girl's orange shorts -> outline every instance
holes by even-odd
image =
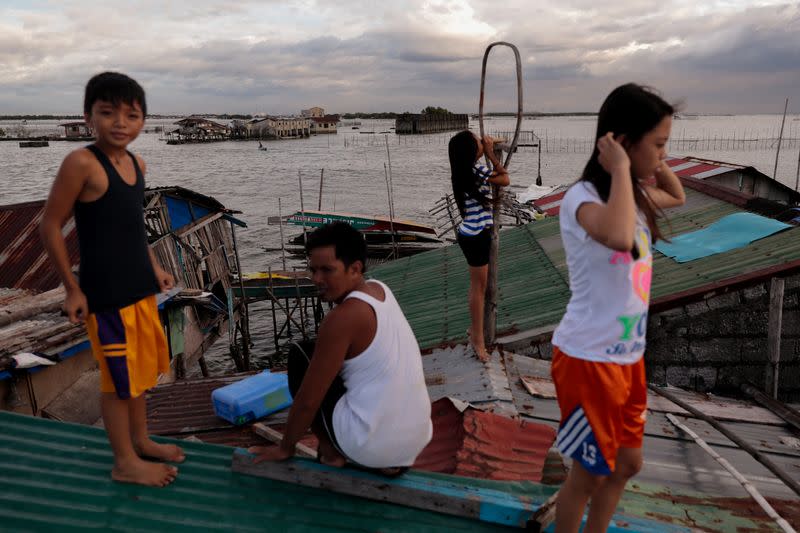
[[[561,414],[561,419],[556,444],[561,454],[579,462],[586,470],[595,475],[608,475],[614,471],[618,448],[641,448],[643,439],[647,405],[647,387],[645,373],[644,358],[631,365],[589,361],[569,356],[554,346],[551,370]]]

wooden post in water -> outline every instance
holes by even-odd
[[[236,264],[239,281],[239,285],[242,295],[242,309],[243,313],[240,323],[240,327],[242,334],[242,339],[243,361],[245,371],[250,370],[250,343],[251,341],[249,327],[249,314],[248,299],[243,280],[243,275],[236,237],[235,225],[231,222],[230,224],[235,255]],[[235,320],[232,315],[228,320]]]
[[[318,211],[322,211],[322,196],[323,192],[324,174],[324,167],[322,170],[321,168],[320,183],[318,202]]]
[[[782,314],[784,290],[784,279],[772,278],[770,289],[770,299],[768,323],[768,349],[769,363],[766,374],[766,393],[777,399],[778,395],[779,375],[780,345],[782,321]]]
[[[798,150],[798,160],[796,174],[795,191],[798,191],[798,187],[800,184],[800,150]]]
[[[298,169],[299,186],[301,209],[302,216],[303,240],[303,245],[304,253],[306,260],[306,266],[308,266],[308,256],[306,252],[307,234],[306,226],[305,222],[306,216],[304,209],[303,193],[303,189],[301,171]]]
[[[385,178],[387,187],[387,194],[389,207],[390,225],[393,258],[398,260],[398,253],[395,235],[394,224],[394,218],[392,196],[392,190],[386,163],[384,163]]]
[[[788,107],[788,96],[785,101],[785,107],[781,127],[779,136],[773,175],[773,180],[777,180],[777,168],[782,139],[782,136],[785,122],[786,114]]]
[[[283,271],[286,271],[286,265],[285,244],[283,226],[282,212],[281,205],[281,199],[279,196],[278,200],[279,216],[279,224],[281,245],[282,263]]]

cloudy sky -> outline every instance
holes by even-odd
[[[331,112],[418,111],[429,104],[463,112],[477,112],[482,54],[488,43],[504,39],[517,45],[522,55],[526,111],[595,111],[611,88],[631,80],[657,87],[671,100],[685,99],[687,111],[702,113],[782,113],[784,97],[790,97],[790,112],[800,112],[800,4],[762,0],[620,0],[605,3],[594,0],[335,0],[142,0],[98,2],[94,0],[0,0],[0,114],[33,113],[81,113],[84,82],[93,74],[105,70],[120,70],[136,78],[146,89],[151,113],[293,113],[316,104]],[[513,57],[508,49],[494,49],[490,61],[486,108],[490,110],[516,109]]]

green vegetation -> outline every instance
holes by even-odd
[[[421,114],[426,115],[447,115],[452,114],[450,111],[444,108],[440,107],[428,106],[421,111]]]
[[[345,113],[341,115],[341,118],[350,120],[351,119],[394,119],[402,113],[390,112],[369,113],[359,112],[355,112],[353,113]]]

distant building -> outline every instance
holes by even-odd
[[[278,117],[269,116],[261,118],[255,118],[249,121],[247,125],[250,137],[268,139],[278,139],[308,137],[311,133],[311,119],[304,117]]]
[[[710,182],[716,183],[724,187],[765,199],[786,204],[793,204],[800,203],[800,193],[762,173],[753,167],[687,156],[682,158],[674,157],[667,157],[667,163],[676,175],[683,177],[691,177]]]
[[[181,127],[175,132],[185,135],[216,136],[223,136],[228,135],[230,130],[227,126],[206,118],[197,116],[189,116],[174,123]]]
[[[339,121],[339,115],[327,115],[319,117],[311,117],[311,133],[316,134],[337,133],[337,125]]]
[[[468,115],[464,114],[415,114],[405,113],[396,117],[395,128],[396,134],[410,134],[433,133],[468,129],[469,121]]]
[[[84,121],[77,121],[75,122],[71,122],[60,124],[59,127],[65,127],[65,138],[80,138],[93,137],[93,131]]]
[[[319,107],[311,107],[313,108],[301,110],[301,116],[309,118],[317,117],[317,118],[325,116],[325,112],[323,108]]]

